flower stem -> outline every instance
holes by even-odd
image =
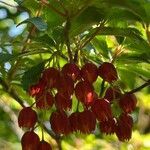
[[[68,16],[65,27],[64,31],[64,35],[66,42],[67,49],[69,58],[69,62],[73,62],[72,52],[70,47],[70,43],[69,32],[71,25],[70,19],[69,16]]]

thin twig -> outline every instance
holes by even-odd
[[[73,59],[74,63],[77,63],[78,61],[78,55],[79,51],[80,39],[81,38],[77,37],[78,39],[75,39],[76,49],[75,51],[74,58],[73,57],[74,61]],[[76,41],[77,40],[77,43]]]
[[[50,130],[48,130],[46,126],[41,122],[38,120],[38,123],[41,125],[45,132],[46,131],[52,138],[56,139],[56,135]]]
[[[147,81],[147,82],[140,86],[128,92],[126,92],[130,94],[135,93],[139,91],[148,86],[150,86],[150,80]]]
[[[61,150],[62,150],[61,141],[61,139],[57,139],[56,141],[58,145],[58,149]]]
[[[67,49],[68,51],[68,55],[70,60],[68,61],[73,62],[73,58],[72,53],[70,46],[70,44],[69,31],[71,26],[70,19],[68,16],[66,23],[64,31],[64,35],[66,42]]]

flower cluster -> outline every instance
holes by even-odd
[[[86,134],[90,133],[94,131],[96,126],[96,122],[100,123],[99,124],[99,128],[102,133],[109,134],[116,133],[117,137],[121,141],[129,140],[131,137],[133,122],[132,118],[130,114],[135,109],[137,101],[135,95],[128,93],[124,93],[117,87],[112,84],[118,79],[118,75],[116,69],[112,63],[105,62],[98,67],[92,63],[87,63],[80,69],[75,63],[68,63],[63,66],[61,70],[52,67],[48,68],[43,71],[39,80],[37,84],[30,86],[29,93],[35,100],[36,108],[39,110],[55,108],[55,111],[50,114],[50,120],[51,128],[56,134],[61,135],[67,135],[73,132],[80,132]],[[20,127],[25,127],[31,129],[33,129],[37,121],[37,115],[36,111],[31,108],[33,107],[27,107],[20,110],[18,122]],[[26,150],[26,146],[31,147],[35,146],[40,145],[39,147],[51,147],[48,143],[44,141],[39,141],[38,135],[32,131],[28,131],[23,135],[22,140],[22,147]],[[98,96],[98,93],[95,92],[94,85],[93,83],[96,82],[98,77],[102,78],[103,80],[110,84],[110,86],[105,92],[103,97]],[[119,116],[115,116],[112,110],[114,103],[120,108],[121,108],[121,112]],[[72,99],[75,98],[78,102],[76,111],[73,111],[72,106]],[[26,142],[26,138],[34,140],[32,143]],[[79,104],[84,108],[81,112],[78,108]]]

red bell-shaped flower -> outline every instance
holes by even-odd
[[[66,93],[71,96],[73,94],[74,90],[74,83],[71,77],[61,75],[61,76],[58,80],[57,82],[57,86],[58,92],[65,93]]]
[[[94,113],[89,110],[84,110],[84,111],[79,113],[78,119],[79,123],[79,131],[83,133],[90,133],[95,130],[96,123],[96,119]]]
[[[23,108],[20,112],[18,117],[18,121],[19,127],[32,128],[33,128],[37,121],[37,116],[36,111],[32,110],[32,108],[30,107],[27,107]]]
[[[65,134],[65,135],[70,133],[71,129],[70,128],[70,123],[68,118],[66,114],[64,113],[66,112],[60,112],[56,111],[58,112],[53,112],[50,118],[50,122],[52,130],[57,134]]]
[[[36,98],[36,107],[40,109],[48,109],[52,107],[54,102],[54,97],[48,92],[46,92],[40,95],[37,95]]]
[[[55,96],[55,105],[58,110],[61,111],[69,109],[71,109],[72,105],[72,103],[71,96],[66,93],[64,93],[58,92]]]
[[[34,85],[32,85],[29,87],[29,91],[28,91],[30,96],[36,96],[38,94],[44,93],[43,92],[46,86],[46,82],[42,79],[40,79],[38,83]]]
[[[40,142],[38,146],[38,150],[52,150],[51,145],[47,142],[43,140],[41,141]]]
[[[80,75],[80,70],[78,66],[76,64],[72,63],[68,63],[64,65],[62,69],[62,71],[63,75],[71,77],[73,81],[79,80],[81,78]]]
[[[136,108],[137,100],[134,94],[132,94],[126,93],[128,94],[124,94],[119,101],[119,104],[122,109],[125,113],[130,113]]]
[[[93,107],[91,107],[93,112],[98,120],[98,121],[103,122],[109,120],[111,117],[112,119],[112,113],[111,109],[110,102],[105,99],[97,99],[92,106]]]
[[[31,131],[29,131],[25,133],[22,137],[21,142],[22,146],[22,150],[37,150],[38,148],[38,147],[40,140],[38,136],[35,132]]]
[[[120,89],[119,89],[115,87],[110,87],[106,90],[104,98],[108,100],[110,103],[114,100],[120,98],[122,94],[121,93]]]
[[[79,121],[79,112],[76,112],[72,113],[69,117],[70,124],[71,130],[71,132],[75,132],[79,130],[79,124],[80,126]]]
[[[133,121],[132,117],[127,114],[122,114],[117,121],[117,123],[115,131],[117,136],[120,141],[125,141],[130,139],[132,135],[132,131]]]
[[[116,126],[116,122],[115,118],[110,118],[106,121],[100,122],[100,129],[102,133],[109,134],[113,134],[115,131]]]
[[[55,68],[51,67],[49,68],[48,68],[43,71],[43,76],[42,74],[43,81],[44,79],[47,84],[47,87],[50,88],[56,88],[57,86],[57,82],[60,77],[60,72]]]
[[[78,100],[82,102],[84,105],[88,106],[92,105],[97,97],[96,92],[95,94],[93,86],[89,83],[90,82],[85,81],[82,81],[78,82],[75,88],[75,94]]]
[[[92,83],[95,81],[96,81],[96,80],[98,76],[98,69],[96,65],[92,63],[86,63],[81,69],[81,75],[84,80],[89,82]]]
[[[100,66],[98,69],[98,73],[101,78],[106,81],[110,83],[117,80],[118,78],[118,77],[116,69],[112,63],[105,62],[101,65]]]

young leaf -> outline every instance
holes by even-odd
[[[22,24],[27,23],[32,23],[35,27],[36,25],[36,27],[39,31],[43,31],[47,30],[47,25],[43,20],[42,18],[38,17],[32,17],[34,18],[29,18],[23,21],[17,25],[17,27]]]

